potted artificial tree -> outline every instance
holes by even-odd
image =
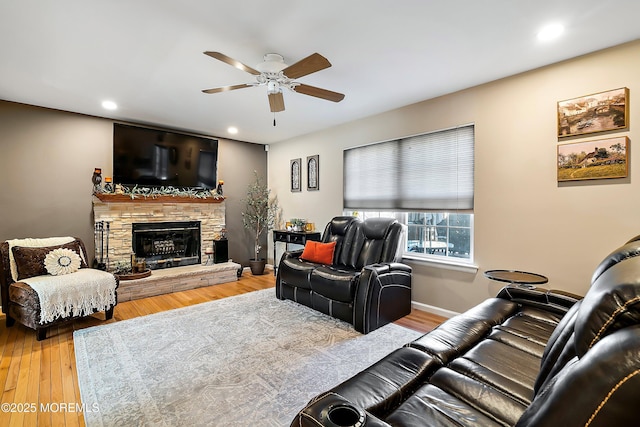
[[[260,241],[261,237],[265,232],[273,227],[279,214],[279,209],[277,197],[270,197],[270,191],[254,170],[255,177],[255,181],[248,186],[245,201],[245,210],[242,214],[243,222],[244,227],[252,232],[254,240],[254,258],[250,260],[250,267],[253,275],[263,275],[266,262],[265,258],[260,258],[260,252],[261,248]]]

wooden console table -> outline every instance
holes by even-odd
[[[288,244],[294,244],[305,245],[308,240],[315,241],[321,241],[321,233],[317,231],[299,231],[277,230],[273,230],[273,242],[274,276],[277,274],[277,269],[278,261],[276,257],[276,246],[277,242],[285,243],[288,251]]]

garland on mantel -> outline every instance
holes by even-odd
[[[102,194],[118,194],[127,196],[132,199],[141,198],[155,198],[163,196],[184,197],[198,199],[207,199],[224,200],[224,197],[214,192],[216,190],[207,190],[195,188],[178,188],[170,186],[153,187],[140,187],[136,185],[133,187],[128,187],[117,185],[114,193],[99,192]]]

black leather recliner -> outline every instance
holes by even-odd
[[[395,220],[388,218],[375,218],[364,220],[348,216],[340,216],[332,219],[323,232],[322,243],[336,242],[332,265],[323,265],[299,259],[303,250],[285,252],[280,260],[276,282],[276,296],[280,299],[289,299],[352,324],[357,331],[367,333],[411,313],[411,267],[398,262],[398,249],[402,239],[403,226]]]
[[[604,258],[592,276],[592,285],[583,299],[561,292],[532,290],[506,287],[498,294],[466,312],[450,319],[431,332],[396,350],[365,370],[313,399],[293,420],[291,427],[350,426],[432,426],[601,427],[638,425],[638,407],[640,403],[640,241],[635,238]]]

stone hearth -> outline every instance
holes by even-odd
[[[128,301],[158,295],[194,289],[200,287],[230,282],[238,280],[238,270],[242,266],[232,262],[227,262],[211,265],[197,265],[178,267],[169,269],[153,270],[151,276],[134,280],[121,280],[118,289],[118,301]]]

